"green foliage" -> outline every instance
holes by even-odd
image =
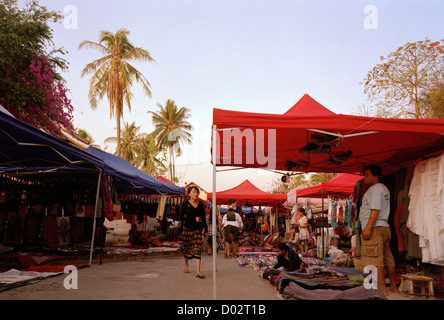
[[[135,122],[129,123],[125,122],[120,134],[121,138],[120,149],[121,157],[136,167],[153,176],[163,175],[167,170],[167,169],[163,162],[166,162],[165,152],[156,145],[154,138],[151,134],[140,133],[140,126],[136,126]],[[105,143],[115,143],[118,139],[115,137],[110,137],[105,140]]]
[[[426,114],[431,118],[444,118],[444,82],[431,89],[429,92],[428,92],[422,96],[420,102],[423,109],[426,110]]]
[[[60,133],[60,127],[73,130],[69,122],[72,116],[72,107],[66,96],[66,91],[63,86],[64,81],[59,72],[67,69],[67,62],[59,56],[66,53],[63,49],[54,47],[52,40],[53,31],[48,24],[59,22],[62,16],[54,11],[49,11],[44,7],[40,6],[37,1],[29,1],[24,9],[19,9],[17,0],[3,0],[0,4],[0,93],[0,103],[15,116],[28,123],[56,135]]]
[[[152,134],[143,134],[140,138],[136,147],[135,151],[136,155],[134,165],[149,174],[153,176],[158,176],[163,175],[167,172],[167,168],[164,163],[167,159],[166,156],[166,152],[158,148],[156,144],[155,140]]]
[[[173,100],[168,99],[163,107],[159,102],[157,106],[161,109],[157,112],[149,111],[148,113],[152,115],[152,120],[155,128],[152,134],[156,140],[159,148],[167,148],[170,158],[170,179],[175,178],[175,156],[181,156],[181,144],[186,143],[192,143],[192,127],[187,120],[191,116],[188,108],[183,107],[179,108]]]
[[[0,3],[0,72],[3,77],[7,70],[20,71],[13,76],[20,77],[30,64],[33,55],[45,56],[54,72],[55,79],[59,81],[63,80],[57,70],[67,70],[68,66],[67,61],[55,55],[67,53],[61,48],[56,48],[52,42],[53,32],[49,25],[51,23],[57,23],[64,17],[56,11],[48,11],[46,7],[39,6],[38,1],[29,1],[25,9],[21,10],[18,6],[18,0],[2,0]]]

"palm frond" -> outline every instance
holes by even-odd
[[[79,50],[85,47],[88,49],[94,49],[99,51],[106,55],[112,54],[112,52],[106,47],[99,43],[94,42],[85,40],[86,41],[84,41],[80,43],[78,48]]]

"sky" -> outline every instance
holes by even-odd
[[[101,56],[99,52],[84,48],[79,51],[78,46],[84,40],[98,42],[101,29],[114,32],[122,28],[130,30],[129,39],[134,45],[149,51],[155,62],[149,63],[131,63],[150,81],[152,97],[148,98],[143,93],[141,85],[135,84],[132,90],[134,95],[131,113],[125,106],[123,120],[141,127],[140,132],[150,133],[154,128],[148,111],[158,111],[158,103],[164,105],[167,99],[174,100],[177,105],[191,109],[190,123],[194,127],[192,145],[183,146],[183,155],[177,159],[177,169],[181,184],[194,182],[210,193],[213,189],[210,145],[213,108],[252,112],[282,114],[294,105],[305,93],[335,113],[351,114],[356,106],[369,104],[361,82],[372,68],[380,62],[380,57],[387,55],[406,43],[428,39],[435,41],[444,38],[444,0],[411,1],[407,0],[362,1],[358,0],[128,0],[39,0],[40,5],[64,14],[65,20],[51,26],[54,31],[53,44],[68,51],[64,57],[69,63],[69,70],[63,74],[74,111],[74,125],[89,132],[97,144],[105,148],[104,139],[116,135],[116,119],[110,119],[108,101],[103,99],[96,110],[91,109],[88,98],[90,76],[81,77],[81,72],[85,65]],[[221,191],[234,187],[247,179],[263,191],[271,191],[272,181],[280,179],[281,175],[256,168],[217,173],[216,190]],[[107,151],[113,153],[115,146],[109,145]]]

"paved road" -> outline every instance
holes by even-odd
[[[111,300],[213,300],[213,257],[205,255],[202,258],[202,266],[201,271],[206,275],[206,279],[196,278],[194,261],[190,261],[190,273],[183,273],[183,256],[169,256],[152,257],[141,260],[114,262],[108,262],[101,265],[96,263],[89,267],[78,269],[78,289],[65,290],[64,281],[68,275],[64,274],[25,286],[8,290],[0,293],[0,300]],[[216,299],[221,300],[280,300],[280,297],[272,287],[257,275],[255,271],[250,268],[239,267],[234,259],[224,259],[222,251],[217,255],[216,290]]]

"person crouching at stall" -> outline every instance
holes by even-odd
[[[272,269],[278,269],[282,267],[284,271],[296,271],[300,272],[306,268],[302,260],[297,253],[286,244],[281,242],[276,245],[276,249],[278,250],[277,262]]]
[[[189,199],[184,201],[181,206],[180,215],[180,229],[182,229],[182,237],[184,248],[184,259],[185,265],[184,272],[189,274],[189,269],[188,260],[194,258],[196,266],[196,277],[204,279],[206,277],[200,272],[202,248],[203,234],[208,232],[205,216],[205,209],[203,204],[198,198],[200,191],[196,186],[192,186],[187,189]]]
[[[137,226],[136,224],[132,224],[129,233],[129,243],[133,246],[142,246],[146,245],[146,243],[142,237],[140,232],[137,230]]]

